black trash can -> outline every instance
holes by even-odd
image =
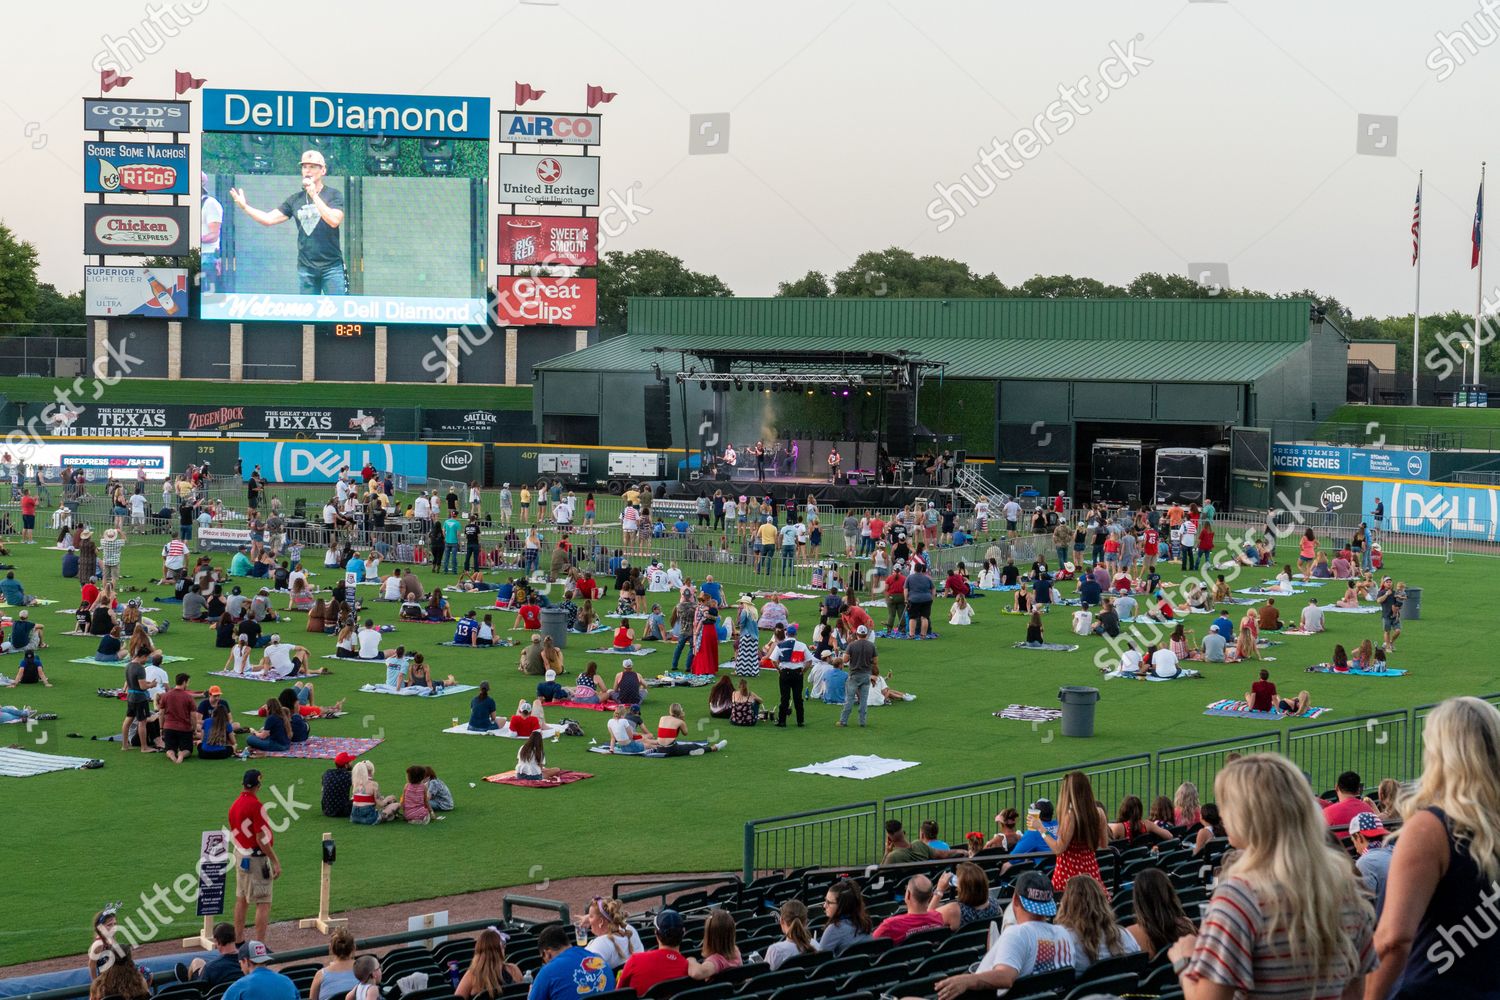
[[[540,631],[543,637],[550,637],[557,648],[565,648],[567,643],[568,614],[566,610],[558,607],[545,607],[540,610],[541,626]]]
[[[1089,738],[1094,735],[1095,706],[1101,694],[1097,688],[1078,686],[1065,686],[1059,689],[1059,699],[1062,705],[1062,735],[1072,737]]]
[[[1402,621],[1420,619],[1422,588],[1409,586],[1405,590],[1405,599],[1401,611],[1400,617]]]

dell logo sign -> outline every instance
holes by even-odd
[[[1410,455],[1407,460],[1407,468],[1408,474],[1414,477],[1421,476],[1423,469],[1423,464],[1421,456],[1417,455]]]

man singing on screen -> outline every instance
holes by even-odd
[[[326,162],[321,152],[309,149],[301,157],[302,190],[286,199],[279,207],[270,211],[259,210],[248,205],[242,189],[230,189],[230,195],[235,204],[254,220],[265,226],[276,225],[293,218],[297,220],[298,269],[301,295],[338,295],[347,293],[347,278],[339,240],[339,230],[345,215],[342,193],[322,183],[326,172]]]

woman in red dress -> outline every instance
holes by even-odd
[[[1061,784],[1057,806],[1059,821],[1057,836],[1052,836],[1034,814],[1030,817],[1029,828],[1039,832],[1058,859],[1052,877],[1053,888],[1061,893],[1070,878],[1081,874],[1099,881],[1108,895],[1108,886],[1104,885],[1095,852],[1108,846],[1108,816],[1094,797],[1088,776],[1076,771],[1066,775]]]
[[[710,597],[706,594],[700,594],[694,617],[695,648],[691,663],[691,672],[696,675],[715,675],[719,669],[719,639],[717,626],[718,612]]]

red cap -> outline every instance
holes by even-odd
[[[356,755],[346,752],[339,752],[334,759],[335,765],[340,768],[345,768],[351,765],[357,759]]]

